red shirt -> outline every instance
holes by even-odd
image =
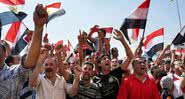
[[[145,79],[144,83],[137,79],[134,74],[132,74],[127,78],[126,78],[123,80],[118,93],[117,99],[160,99],[159,92],[155,83],[154,80],[153,80],[146,75],[146,81]]]

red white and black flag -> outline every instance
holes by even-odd
[[[92,34],[96,33],[101,29],[105,30],[106,34],[106,38],[111,38],[113,30],[113,27],[105,27],[101,28],[97,25],[96,25],[90,29],[90,33],[94,33]]]
[[[162,28],[153,32],[147,36],[146,37],[145,41],[144,42],[144,47],[147,55],[152,58],[158,51],[163,50],[164,42],[163,40],[164,36],[164,28]]]
[[[16,10],[19,8],[15,7],[7,7],[7,6],[0,3],[1,8],[0,13],[0,18],[1,24],[2,26],[10,24],[14,22],[18,22],[24,19],[25,17],[26,19],[27,14],[21,11]]]
[[[48,22],[47,23],[53,19],[55,19],[57,17],[64,15],[66,12],[65,11],[61,6],[61,2],[57,2],[53,3],[48,5],[47,4],[45,8],[49,16],[48,17]]]
[[[23,23],[20,23],[20,26],[16,28],[20,29],[16,32],[18,33],[14,32],[16,35],[17,33],[16,38],[16,39],[13,44],[12,51],[11,50],[12,54],[17,55],[22,53],[25,54],[24,51],[31,40],[33,32],[34,31],[30,31]]]
[[[150,2],[150,0],[145,0],[135,11],[130,14],[132,15],[130,15],[126,18],[125,19],[123,23],[120,28],[120,29],[124,34],[126,38],[129,42],[131,45],[131,42],[129,38],[127,29],[136,29],[135,32],[132,32],[136,34],[132,34],[133,39],[137,39],[138,37],[139,30],[137,29],[145,29],[147,18],[149,8]]]
[[[185,48],[185,26],[184,26],[181,31],[180,31],[172,42],[176,47]]]
[[[0,0],[0,2],[4,3],[5,4],[13,6],[17,5],[21,5],[25,4],[25,0]]]

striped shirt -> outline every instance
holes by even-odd
[[[29,88],[28,83],[29,79],[29,75],[33,72],[32,71],[31,69],[26,69],[21,66],[22,65],[17,65],[9,67],[5,64],[2,70],[0,70],[0,99],[32,99],[32,91],[30,89],[32,88]]]
[[[80,83],[79,89],[77,95],[72,98],[73,99],[101,99],[101,93],[99,88],[96,84],[92,83],[91,83],[87,86],[84,85],[82,81]]]
[[[77,95],[76,95],[73,97],[68,96],[67,99],[101,99],[102,98],[101,95],[100,88],[96,85],[98,84],[93,83],[93,82],[88,85],[84,85],[83,81],[81,80],[79,83],[79,87]],[[72,74],[70,74],[69,81],[68,79],[67,83],[71,83],[72,84],[74,79],[74,75]]]

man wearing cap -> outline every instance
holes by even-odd
[[[26,83],[24,82],[28,81],[29,76],[31,72],[31,68],[33,68],[36,64],[39,56],[42,38],[43,25],[47,22],[48,16],[47,12],[46,12],[41,4],[38,4],[35,10],[33,18],[34,19],[35,27],[34,35],[33,36],[29,51],[28,52],[26,57],[22,59],[21,64],[16,66],[9,67],[5,64],[4,63],[6,51],[5,47],[0,43],[0,82],[0,99],[32,99],[32,96],[29,94],[33,91],[26,89],[24,89],[28,82]],[[23,93],[27,90],[28,90],[28,93]],[[24,91],[22,90],[23,88],[24,90]]]

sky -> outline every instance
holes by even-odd
[[[79,29],[88,32],[90,28],[97,24],[101,27],[113,27],[117,29],[119,29],[121,25],[125,18],[131,14],[131,12],[135,10],[144,0],[26,0],[26,3],[22,10],[28,13],[28,17],[24,20],[24,22],[29,29],[33,31],[33,13],[35,6],[39,3],[46,5],[46,4],[50,4],[57,1],[62,2],[62,8],[65,9],[66,13],[65,15],[57,18],[51,21],[48,25],[47,29],[45,29],[45,32],[47,32],[51,43],[55,43],[60,40],[64,40],[65,41],[70,40],[71,44],[72,42],[73,48],[77,43],[77,35],[79,35]],[[163,27],[165,32],[164,39],[165,45],[170,44],[180,30],[179,21],[177,11],[176,0],[170,1],[172,0],[151,0],[146,26],[145,35],[146,35],[154,31]],[[185,24],[185,8],[184,3],[185,5],[185,0],[177,0],[179,5],[179,9],[181,16],[182,26],[184,26]],[[111,41],[111,47],[118,47],[121,58],[124,54],[124,49],[119,41],[117,41],[112,38]],[[133,50],[137,44],[134,44],[131,46]]]

